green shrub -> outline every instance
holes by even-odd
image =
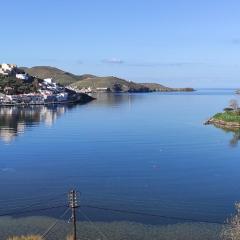
[[[4,93],[4,89],[7,87],[11,87],[13,90],[13,94],[21,94],[35,92],[39,89],[39,79],[35,78],[30,78],[30,80],[29,81],[25,81],[12,76],[0,76],[0,92],[3,93]]]
[[[237,112],[226,112],[222,113],[218,113],[212,118],[219,120],[221,120],[229,122],[239,122],[240,124],[240,114]]]

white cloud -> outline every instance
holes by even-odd
[[[109,58],[111,59],[106,59],[102,60],[103,63],[116,64],[122,64],[125,62],[123,60],[116,58]]]

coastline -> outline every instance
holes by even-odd
[[[220,127],[231,130],[235,130],[240,129],[240,123],[236,122],[233,122],[216,119],[213,117],[209,119],[205,122],[204,121],[204,125],[210,125],[212,124],[218,127]]]
[[[89,102],[93,100],[95,100],[95,98],[90,99],[92,100],[86,101],[79,100],[73,101],[68,101],[56,102],[40,103],[0,103],[0,107],[7,107],[24,106],[41,106],[56,105],[60,105],[77,104],[84,104]]]

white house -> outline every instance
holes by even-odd
[[[60,101],[67,101],[68,99],[68,93],[63,92],[65,93],[60,93],[56,95],[57,100]]]
[[[9,75],[13,73],[17,67],[15,64],[8,64],[4,63],[0,65],[0,74],[5,75]]]
[[[49,83],[47,84],[52,84],[52,78],[47,78],[43,80],[45,81],[43,82]]]
[[[29,79],[29,75],[27,74],[16,74],[16,78],[24,80],[28,80]]]
[[[2,65],[1,63],[1,68],[5,71],[10,71],[14,70],[17,66],[14,64],[9,64],[3,63]]]

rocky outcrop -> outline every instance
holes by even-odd
[[[218,126],[216,127],[221,127],[227,129],[240,129],[240,123],[238,122],[229,122],[213,118],[211,118],[204,123],[206,125],[212,124]]]
[[[173,88],[167,87],[163,85],[156,83],[142,83],[140,84],[148,88],[149,88],[150,91],[157,92],[187,92],[194,91],[194,89],[192,88]]]

